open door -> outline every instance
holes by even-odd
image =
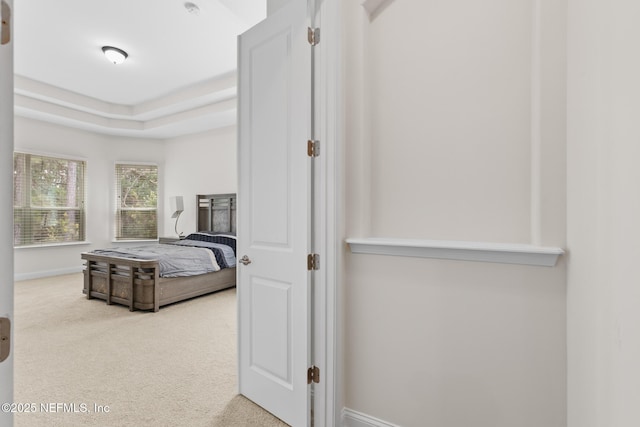
[[[0,207],[0,241],[4,247],[0,255],[0,404],[5,404],[13,402],[13,338],[12,334],[13,302],[13,203],[2,203]],[[4,201],[13,200],[13,55],[12,0],[0,0],[2,27],[0,33],[0,195]],[[0,412],[0,426],[13,426],[13,415],[3,406]]]
[[[239,389],[242,394],[294,427],[308,426],[310,417],[309,388],[307,378],[310,356],[310,275],[307,262],[310,246],[311,160],[307,153],[307,141],[310,137],[311,115],[311,47],[307,39],[307,1],[294,0],[239,37],[239,112],[238,253]]]

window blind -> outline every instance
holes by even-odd
[[[14,192],[13,196],[14,212],[14,246],[40,245],[81,241],[85,241],[85,213],[84,209],[85,193],[85,173],[86,165],[84,161],[15,152],[14,157]]]
[[[157,239],[157,205],[158,173],[156,165],[133,164],[116,164],[115,171],[116,189],[115,240],[124,240]]]

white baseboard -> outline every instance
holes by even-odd
[[[350,409],[345,407],[342,412],[342,423],[343,427],[401,427],[399,426],[379,419]]]
[[[82,272],[84,266],[78,265],[80,266],[53,270],[41,271],[26,273],[14,274],[14,281],[19,281],[35,279],[76,273]]]

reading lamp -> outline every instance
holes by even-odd
[[[177,229],[178,222],[180,214],[182,213],[184,209],[183,200],[183,196],[176,196],[170,198],[170,206],[173,213],[171,217],[176,219],[175,223],[175,227],[174,229],[177,236],[179,237],[183,236],[181,232],[179,233]]]

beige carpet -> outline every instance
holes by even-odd
[[[288,427],[288,425],[270,414],[265,412],[262,408],[252,402],[241,395],[237,395],[229,402],[220,415],[216,417],[216,421],[213,426],[220,427]]]
[[[17,282],[15,286],[15,401],[33,412],[16,414],[14,427],[57,426],[172,426],[243,426],[278,427],[286,425],[241,396],[237,396],[236,367],[236,323],[235,288],[161,308],[158,313],[130,312],[125,306],[108,306],[102,300],[87,300],[82,293],[82,274],[75,274],[51,278]]]

